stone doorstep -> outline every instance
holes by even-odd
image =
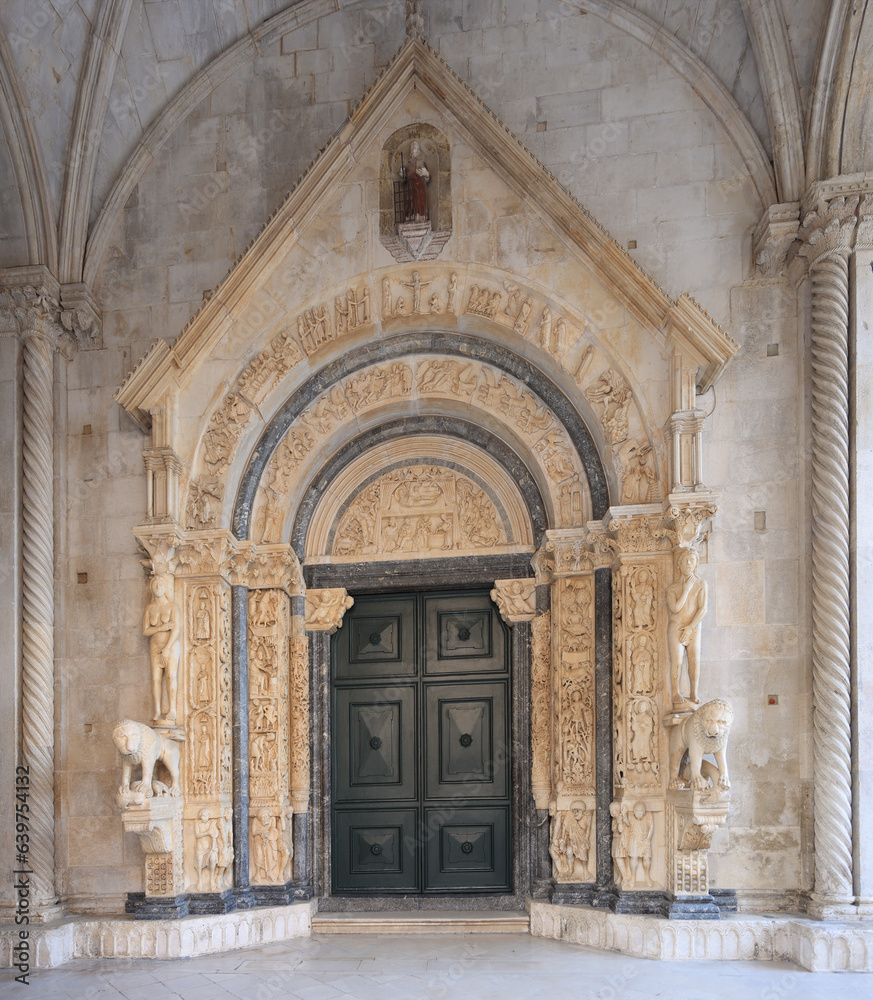
[[[318,913],[311,920],[313,934],[416,934],[427,933],[450,934],[512,933],[525,934],[529,933],[529,915],[521,911],[450,911],[423,910],[419,911],[368,911]]]

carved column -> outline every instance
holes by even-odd
[[[853,849],[850,572],[849,425],[849,301],[848,258],[855,246],[858,221],[865,222],[872,209],[857,196],[820,199],[804,219],[800,235],[805,242],[799,254],[809,262],[812,302],[811,364],[812,368],[812,579],[815,888],[811,911],[820,918],[853,912]]]
[[[586,528],[549,531],[545,545],[546,559],[536,559],[538,579],[546,575],[551,581],[551,682],[550,687],[551,745],[551,768],[549,810],[551,821],[549,853],[552,860],[552,876],[556,884],[552,897],[554,902],[590,903],[593,899],[597,874],[597,757],[595,659],[595,564],[590,551]]]
[[[45,921],[58,915],[54,875],[55,854],[54,791],[54,417],[53,395],[55,347],[59,339],[57,289],[48,277],[35,272],[21,277],[39,282],[9,284],[0,296],[0,305],[13,315],[22,344],[21,507],[21,708],[20,765],[28,769],[29,847],[26,867],[30,867],[30,920]]]

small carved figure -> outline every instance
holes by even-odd
[[[442,314],[442,309],[441,300],[438,293],[434,292],[431,296],[429,302],[429,306],[431,314]]]
[[[711,779],[714,787],[724,791],[731,787],[726,755],[729,736],[734,714],[732,705],[724,699],[715,699],[704,703],[672,730],[670,748],[671,787],[676,788],[686,787],[680,772],[685,752],[689,754],[688,775],[693,789],[697,791],[706,790]],[[715,758],[715,766],[702,758],[710,752]]]
[[[550,352],[555,356],[560,356],[564,352],[566,344],[566,323],[563,317],[559,317],[549,345]]]
[[[627,816],[624,822],[624,835],[627,839],[627,855],[630,880],[627,887],[651,887],[651,844],[655,820],[642,801],[637,801],[634,805],[632,814]]]
[[[547,350],[551,348],[552,330],[552,316],[551,311],[547,305],[543,310],[540,321],[540,346]]]
[[[231,810],[227,809],[223,814],[220,826],[218,844],[218,854],[215,872],[215,882],[218,887],[226,885],[234,855],[231,816]]]
[[[646,693],[653,691],[654,661],[654,655],[652,649],[652,636],[646,632],[641,632],[634,636],[631,646],[630,657],[632,672],[632,687],[635,692]]]
[[[630,749],[631,761],[643,770],[651,770],[654,763],[654,749],[653,742],[655,719],[646,700],[641,700],[632,709],[630,715],[631,732]]]
[[[707,585],[697,574],[699,559],[697,551],[690,548],[680,548],[675,561],[679,579],[667,588],[666,598],[670,614],[668,622],[668,645],[670,650],[672,694],[674,709],[699,704],[698,691],[701,639],[701,624],[708,608],[708,596]],[[687,703],[681,693],[680,683],[683,667],[686,663],[689,682],[689,693]]]
[[[413,313],[417,314],[421,313],[421,289],[426,286],[432,283],[433,279],[422,279],[418,270],[414,270],[410,282],[400,281],[401,284],[411,289],[413,294],[413,304],[412,309]]]
[[[532,299],[528,296],[523,300],[514,324],[514,331],[520,335],[525,336],[528,330],[530,323],[530,316],[533,304]]]
[[[451,313],[457,313],[457,307],[458,278],[456,273],[452,273],[448,282],[448,292],[447,311]]]
[[[197,745],[195,753],[195,767],[199,769],[210,769],[212,762],[212,756],[211,737],[208,730],[206,721],[202,721],[200,725],[200,732],[197,738]]]
[[[392,309],[393,305],[391,285],[390,281],[387,277],[382,280],[382,316],[383,320],[391,318],[393,315]]]
[[[212,638],[211,617],[210,611],[208,606],[209,592],[204,588],[198,592],[198,599],[199,607],[195,614],[194,631],[194,639],[200,641],[207,641]]]
[[[176,714],[177,677],[181,628],[181,612],[179,606],[167,595],[168,585],[165,576],[156,575],[150,581],[150,588],[154,599],[145,609],[143,623],[143,634],[149,638],[149,643],[152,677],[152,690],[154,709],[154,721],[175,724]],[[164,689],[167,697],[168,709],[166,715],[161,712]]]
[[[518,285],[508,280],[504,280],[503,285],[508,295],[507,303],[504,311],[506,316],[511,316],[514,306],[520,295],[520,290]]]
[[[593,345],[589,344],[583,350],[575,371],[574,376],[577,382],[581,382],[585,375],[593,357],[594,351]]]
[[[179,772],[180,750],[179,745],[148,726],[132,720],[123,720],[113,730],[112,739],[122,759],[122,779],[117,798],[119,805],[124,805],[165,792],[174,797],[179,795]],[[155,765],[160,761],[166,768],[170,777],[170,784],[168,788],[162,782],[154,780]],[[141,763],[142,771],[140,780],[131,785],[132,767]]]
[[[613,444],[618,444],[627,439],[629,430],[627,414],[632,397],[630,387],[614,369],[610,368],[603,372],[595,383],[585,393],[592,405],[599,404],[601,409],[600,419],[609,440]]]

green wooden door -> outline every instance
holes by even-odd
[[[510,890],[509,635],[486,591],[474,593],[358,597],[332,644],[332,856],[334,894],[505,892]]]

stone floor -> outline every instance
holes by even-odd
[[[670,1000],[786,1000],[864,998],[873,996],[873,975],[808,973],[786,962],[658,962],[631,958],[518,934],[496,935],[367,935],[317,936],[221,955],[179,960],[77,960],[55,970],[35,971],[28,986],[15,983],[13,971],[0,971],[0,997],[39,1000],[319,1000],[534,1000],[583,1000],[639,1000],[655,996]]]

